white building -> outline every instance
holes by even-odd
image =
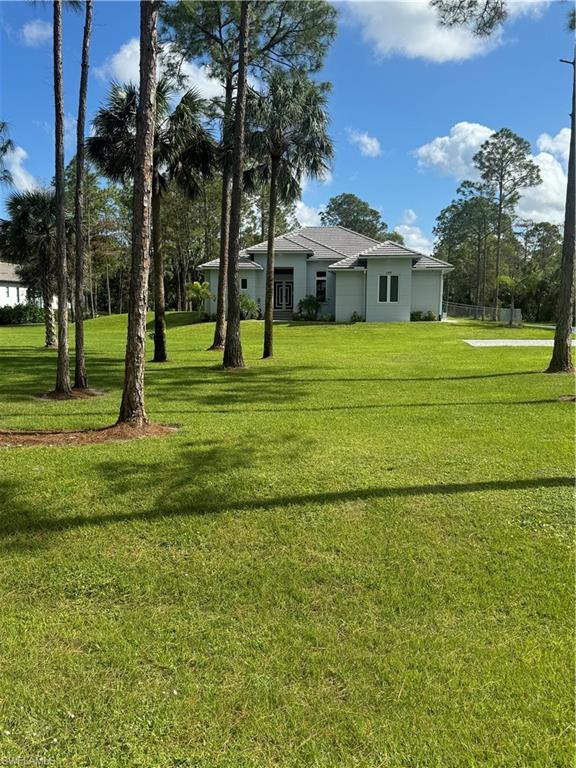
[[[27,299],[27,289],[22,283],[16,272],[16,267],[12,264],[0,261],[0,306],[13,306],[26,303]]]

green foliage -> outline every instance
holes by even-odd
[[[419,311],[414,311],[410,313],[410,321],[425,321],[427,322],[432,321],[438,321],[438,316],[432,311],[425,311],[427,312]]]
[[[212,292],[211,292],[209,283],[207,282],[194,281],[186,286],[186,298],[192,302],[192,310],[198,310],[203,308],[206,301],[215,298]]]
[[[391,239],[402,244],[404,238],[398,233],[392,233],[388,231],[388,227],[377,210],[370,207],[368,203],[351,193],[343,193],[330,199],[326,207],[320,214],[322,224],[328,226],[342,226],[364,235],[381,241]]]
[[[316,320],[320,309],[321,309],[322,304],[315,295],[307,295],[298,301],[298,312],[303,319],[310,320]]]
[[[242,320],[250,320],[259,319],[261,312],[258,303],[247,294],[245,293],[240,293],[240,312]]]
[[[303,70],[284,71],[276,66],[266,79],[267,92],[253,96],[249,113],[247,150],[255,165],[255,176],[264,183],[270,181],[273,166],[277,169],[276,190],[281,200],[290,203],[300,198],[302,178],[323,178],[328,171],[333,154],[333,144],[328,134],[327,96],[331,85],[310,80]]]
[[[42,308],[34,304],[29,303],[25,304],[17,304],[13,306],[0,306],[0,325],[16,325],[38,323],[43,323],[44,319],[44,314]]]
[[[13,185],[13,178],[11,172],[5,167],[4,163],[6,155],[14,149],[13,141],[10,139],[8,131],[8,124],[4,121],[0,121],[0,183],[9,186]]]
[[[354,311],[351,316],[350,321],[352,323],[363,322],[364,319],[358,312]]]
[[[487,193],[502,206],[503,210],[512,211],[520,198],[520,190],[540,184],[542,180],[538,166],[531,158],[530,143],[507,128],[502,128],[485,141],[473,158],[473,162],[486,186]]]

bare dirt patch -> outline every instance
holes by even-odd
[[[70,395],[63,395],[54,391],[52,391],[45,393],[41,393],[35,396],[38,399],[65,400],[79,400],[88,399],[106,394],[106,389],[86,388],[88,389],[77,389],[73,388]]]
[[[558,398],[560,401],[575,402],[576,400],[576,395],[563,395]]]
[[[149,424],[143,427],[135,427],[124,424],[118,424],[108,427],[74,431],[50,431],[46,430],[26,431],[0,429],[0,447],[49,446],[84,445],[103,443],[113,441],[124,441],[155,437],[163,437],[175,433],[177,427],[157,424]]]

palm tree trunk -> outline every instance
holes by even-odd
[[[45,348],[56,348],[57,346],[55,323],[54,313],[52,305],[52,297],[51,282],[48,276],[44,275],[42,282],[42,296],[45,331]]]
[[[277,183],[279,160],[276,156],[271,158],[271,170],[269,190],[269,201],[268,224],[266,279],[264,325],[264,341],[263,358],[273,357],[273,322],[274,300],[274,251],[275,225],[277,202]]]
[[[83,38],[80,87],[77,127],[75,211],[75,236],[76,252],[75,275],[75,369],[74,388],[85,389],[87,386],[87,380],[85,359],[83,309],[84,273],[84,241],[83,224],[84,206],[85,144],[84,140],[85,126],[87,89],[89,66],[89,54],[93,7],[93,0],[86,0],[85,20]]]
[[[161,225],[161,206],[159,176],[157,170],[154,174],[152,198],[152,231],[154,266],[154,351],[153,362],[163,362],[167,361],[166,340],[165,301],[164,270]]]
[[[153,156],[156,104],[157,36],[156,28],[159,4],[155,1],[140,0],[140,94],[137,117],[134,175],[131,274],[124,384],[118,423],[126,423],[140,427],[148,423],[144,401],[144,381],[146,318],[150,256],[152,189],[153,175]]]
[[[576,218],[576,65],[576,46],[573,64],[573,75],[571,125],[571,133],[568,166],[568,174],[562,254],[560,277],[560,285],[553,353],[547,372],[552,373],[573,371],[571,348],[574,297]]]
[[[62,0],[53,0],[53,54],[55,121],[55,187],[56,209],[56,256],[58,299],[58,351],[55,393],[62,397],[67,397],[71,395],[69,372],[68,328],[68,297],[64,184],[64,113],[63,90],[62,39]]]
[[[219,351],[224,349],[226,329],[227,280],[230,210],[230,203],[232,172],[229,154],[230,146],[230,124],[233,100],[233,88],[232,77],[227,77],[225,85],[225,100],[222,136],[223,152],[221,204],[219,261],[216,321],[213,343],[209,350]]]
[[[223,364],[225,368],[243,368],[244,364],[240,334],[240,297],[239,264],[240,238],[244,153],[247,76],[248,44],[250,5],[250,0],[242,0],[241,9],[239,44],[239,59],[235,116],[232,185],[230,213],[227,283],[228,299],[228,318],[227,322]]]

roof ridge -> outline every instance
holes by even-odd
[[[383,241],[379,241],[372,237],[368,236],[346,227],[342,225],[333,225],[334,228],[339,228],[358,236],[362,237],[371,241],[378,244],[382,244]]]
[[[337,248],[333,248],[331,245],[327,245],[319,240],[315,240],[314,238],[307,235],[299,235],[306,240],[310,240],[311,243],[315,243],[322,246],[322,248],[326,248],[330,251],[333,251],[341,256],[347,256],[343,251],[339,251]],[[301,229],[308,229],[308,227],[301,227]],[[322,229],[319,226],[318,229]],[[328,229],[328,227],[325,228]]]

